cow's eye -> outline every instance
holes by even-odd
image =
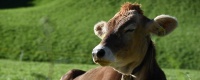
[[[125,31],[125,33],[132,32],[136,29],[129,29]]]

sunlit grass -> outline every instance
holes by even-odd
[[[0,80],[46,80],[49,78],[51,78],[53,80],[59,80],[61,76],[65,74],[65,73],[71,69],[77,69],[88,70],[92,68],[95,68],[97,65],[78,64],[56,64],[52,66],[52,64],[45,62],[22,62],[18,61],[4,60],[0,60]],[[190,70],[172,69],[164,69],[165,72],[167,76],[168,80],[200,80],[200,76],[198,76],[200,73],[200,71],[194,70]],[[52,77],[49,77],[50,76]]]
[[[95,67],[97,65],[92,65],[76,64],[56,64],[52,66],[52,64],[51,63],[41,62],[22,62],[18,61],[4,60],[0,60],[0,80],[45,80],[51,76],[52,80],[56,80],[61,79],[59,78],[69,70],[72,69],[78,69],[87,70]]]

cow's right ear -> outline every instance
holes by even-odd
[[[96,35],[100,38],[102,39],[104,35],[107,31],[107,27],[106,29],[107,25],[107,22],[103,21],[96,23],[94,27],[94,31],[95,35]]]
[[[146,29],[150,32],[159,36],[164,36],[168,34],[174,30],[178,25],[178,22],[176,18],[168,15],[160,15],[158,16],[151,21],[150,21],[148,25],[148,29]]]

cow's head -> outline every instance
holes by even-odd
[[[118,71],[123,73],[126,74],[131,74],[131,71],[142,62],[146,53],[148,47],[148,43],[150,40],[150,32],[159,36],[163,36],[169,33],[174,30],[177,25],[177,21],[175,18],[168,15],[160,15],[153,19],[148,19],[148,18],[144,16],[139,4],[135,3],[134,4],[128,3],[124,3],[126,4],[123,4],[119,12],[116,13],[114,17],[109,20],[108,22],[102,21],[97,23],[94,27],[94,31],[97,36],[103,40],[92,50],[93,60],[94,62],[99,64],[103,66],[111,66]]]

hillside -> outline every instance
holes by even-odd
[[[53,61],[69,63],[92,63],[91,52],[94,46],[98,44],[100,40],[94,35],[93,30],[93,25],[99,21],[103,20],[108,21],[119,9],[121,4],[128,0],[119,0],[99,1],[89,0],[85,1],[63,0],[36,0],[32,2],[34,5],[30,7],[26,7],[7,9],[1,9],[0,12],[0,58],[13,59],[17,59],[36,61]],[[152,1],[148,0],[142,0],[144,1],[137,0],[136,2],[142,4],[142,8],[144,11],[144,15],[148,16],[149,18],[153,18],[161,14],[168,14],[177,17],[179,24],[178,28],[174,32],[167,36],[161,38],[153,36],[153,39],[156,44],[158,54],[157,57],[158,61],[162,67],[169,68],[179,68],[196,69],[200,69],[200,66],[196,63],[200,63],[199,56],[200,58],[200,43],[198,30],[200,29],[199,23],[200,9],[198,9],[200,1],[198,0],[175,0],[177,1],[171,0],[163,1],[157,0]]]

